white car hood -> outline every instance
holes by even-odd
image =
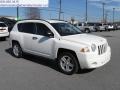
[[[63,36],[62,39],[65,40],[70,41],[76,43],[84,44],[89,45],[96,44],[96,45],[100,44],[98,45],[104,44],[108,41],[104,38],[98,36],[87,34],[77,34],[79,35],[75,35]]]

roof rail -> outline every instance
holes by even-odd
[[[46,22],[50,24],[51,23],[43,19],[20,19],[22,20],[18,20],[17,22],[27,20],[41,20]]]
[[[43,19],[21,19],[23,20],[19,20],[16,22],[27,20],[41,20],[49,23],[49,22]]]
[[[21,19],[23,20],[19,20],[16,22],[27,20],[41,20],[49,23],[49,21],[42,19]],[[55,19],[51,19],[49,20],[55,20],[60,21],[69,22],[67,21]]]

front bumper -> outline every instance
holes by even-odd
[[[114,28],[106,28],[109,30],[114,30]]]
[[[90,53],[82,54],[79,52],[78,51],[77,55],[81,68],[84,69],[88,69],[97,68],[102,66],[109,62],[111,57],[111,48],[108,46],[107,50],[104,54],[100,55],[94,53]]]

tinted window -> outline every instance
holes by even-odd
[[[79,22],[79,26],[82,26],[81,22],[80,24]]]
[[[102,24],[99,24],[99,26],[102,26]]]
[[[98,23],[96,23],[95,26],[102,26],[102,24]]]
[[[87,23],[88,26],[94,26],[94,23]]]
[[[51,32],[49,28],[45,25],[40,23],[36,23],[37,30],[37,34],[40,35],[47,36],[47,33],[50,32]]]
[[[0,27],[5,27],[7,26],[3,23],[0,23]]]
[[[22,24],[18,24],[18,31],[22,32],[23,29],[22,26],[24,24],[20,23]]]
[[[21,32],[33,34],[35,34],[36,30],[35,24],[33,23],[20,23],[22,24],[18,24],[18,30]]]

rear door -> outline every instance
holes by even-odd
[[[30,22],[28,23],[22,23],[18,25],[19,27],[19,31],[22,32],[22,38],[23,42],[22,40],[23,44],[22,42],[23,48],[24,50],[28,52],[31,52],[32,50],[32,46],[34,46],[34,43],[32,41],[34,36],[36,32],[36,30],[35,23]]]

